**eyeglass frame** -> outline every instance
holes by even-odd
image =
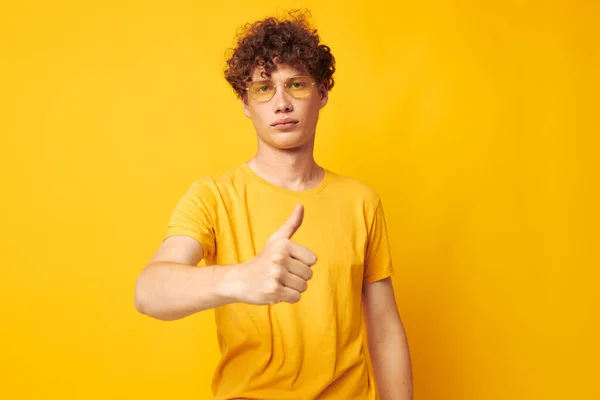
[[[275,88],[280,84],[284,84],[284,89],[288,94],[294,98],[299,99],[303,99],[308,97],[308,95],[303,97],[297,97],[290,93],[287,84],[291,79],[298,78],[310,78],[311,84],[313,86],[317,84],[311,76],[305,75],[297,75],[286,78],[285,82],[272,83]],[[265,80],[251,81],[249,86],[243,89],[248,93],[249,98],[253,96],[249,94],[250,85],[258,82],[273,82],[267,79]],[[269,101],[276,95],[276,90],[271,97],[267,100],[262,100],[264,101],[253,99],[259,102],[264,103]]]

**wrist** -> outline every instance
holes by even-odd
[[[220,283],[217,288],[218,295],[230,302],[239,302],[241,301],[244,288],[244,282],[240,273],[245,263],[241,264],[237,264],[225,267],[227,270],[225,271]]]

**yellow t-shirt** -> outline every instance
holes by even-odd
[[[195,238],[203,247],[207,265],[230,265],[248,261],[260,252],[268,239],[292,214],[295,204],[304,204],[304,218],[302,224],[291,240],[312,250],[319,260],[312,268],[313,276],[299,302],[293,304],[255,305],[236,303],[215,308],[218,341],[222,355],[212,380],[213,400],[237,399],[336,400],[365,399],[373,400],[378,398],[367,350],[366,333],[361,304],[363,283],[371,283],[394,274],[381,200],[375,191],[360,181],[325,170],[325,177],[316,187],[302,191],[288,190],[263,179],[244,163],[217,177],[204,177],[196,180],[181,198],[171,215],[166,236],[185,235]]]

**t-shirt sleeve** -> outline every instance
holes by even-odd
[[[394,267],[393,267],[385,217],[381,200],[378,200],[375,209],[367,238],[367,242],[365,260],[364,276],[363,283],[371,283],[386,278],[394,274]]]
[[[169,221],[167,230],[164,239],[173,236],[183,235],[191,237],[197,240],[203,248],[204,255],[203,259],[213,260],[216,254],[215,233],[215,222],[216,200],[213,192],[205,181],[200,179],[193,182],[186,192],[182,195],[172,213]]]

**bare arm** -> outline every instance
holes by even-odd
[[[407,340],[404,328],[398,312],[392,283],[390,278],[363,285],[365,315],[369,348],[377,385],[381,400],[413,400],[412,379],[412,368]]]
[[[205,310],[236,302],[242,302],[250,304],[273,304],[283,301],[291,303],[299,301],[301,293],[307,289],[307,282],[312,276],[311,266],[316,263],[316,255],[311,251],[291,241],[291,237],[300,226],[303,219],[303,207],[297,207],[291,217],[269,239],[263,250],[255,257],[247,262],[233,265],[197,267],[204,254],[202,247],[195,239],[185,236],[172,236],[165,240],[140,274],[136,283],[134,300],[136,309],[140,312],[161,320],[175,320]]]
[[[231,303],[236,300],[224,294],[223,287],[229,273],[235,266],[207,267],[200,268],[196,266],[203,256],[202,246],[193,238],[184,236],[173,236],[165,240],[140,274],[137,280],[134,298],[136,309],[140,312],[161,320],[175,320],[208,309]]]

